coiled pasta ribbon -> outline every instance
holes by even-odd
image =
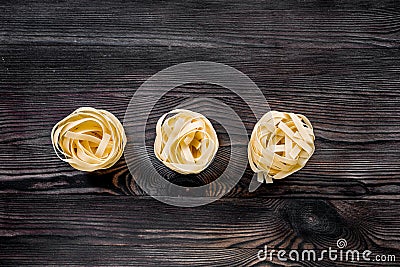
[[[315,150],[314,141],[315,137],[313,132],[313,128],[309,120],[301,114],[287,113],[275,111],[270,111],[263,116],[257,123],[252,133],[248,148],[248,158],[252,170],[257,173],[257,180],[260,182],[266,181],[268,183],[272,183],[274,179],[281,179],[303,168]]]
[[[96,109],[88,107],[83,107],[76,110],[68,116],[56,124],[52,129],[51,136],[53,147],[58,157],[62,160],[69,163],[73,167],[79,170],[86,171],[91,171],[108,168],[115,164],[120,159],[127,141],[123,127],[119,120],[112,114],[105,110]],[[64,157],[60,157],[61,153]]]
[[[154,145],[154,151],[157,158],[165,165],[169,168],[181,174],[197,174],[204,170],[212,161],[218,149],[219,145],[218,139],[215,131],[210,121],[200,113],[182,109],[177,109],[163,115],[157,122],[156,131],[156,137]],[[166,118],[168,114],[176,114],[171,117]]]

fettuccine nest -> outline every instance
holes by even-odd
[[[163,115],[157,122],[156,131],[156,137],[154,145],[154,151],[157,158],[165,165],[169,168],[181,174],[197,174],[204,170],[212,161],[218,149],[219,145],[216,133],[211,123],[206,117],[199,113],[188,110],[181,109],[177,109]],[[168,118],[165,117],[171,114],[176,114]]]
[[[251,136],[250,142],[248,146],[248,158],[252,170],[258,174],[257,178],[259,182],[273,183],[272,179],[281,179],[303,168],[315,150],[314,141],[315,137],[313,132],[313,128],[309,120],[301,114],[287,113],[275,111],[270,111],[261,118],[256,124]]]
[[[127,141],[123,127],[119,120],[112,114],[108,111],[86,107],[83,107],[76,110],[71,114],[56,124],[52,130],[51,134],[51,138],[55,152],[60,159],[68,163],[73,167],[79,170],[86,171],[91,171],[108,168],[115,164],[120,159]],[[61,153],[64,157],[60,157]]]

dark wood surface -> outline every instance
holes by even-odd
[[[81,266],[161,266],[198,265],[247,266],[355,266],[355,263],[326,261],[320,262],[257,262],[257,252],[266,245],[281,249],[322,249],[336,246],[336,239],[345,238],[350,249],[368,249],[377,254],[397,255],[397,263],[360,262],[358,266],[399,265],[400,254],[400,4],[396,1],[289,1],[221,1],[1,1],[0,26],[0,266],[58,266],[62,265]],[[301,113],[307,116],[315,127],[316,151],[307,166],[296,174],[249,194],[248,188],[252,174],[249,168],[236,187],[222,199],[212,204],[196,208],[181,208],[165,205],[149,197],[137,186],[123,158],[109,170],[86,173],[75,170],[55,156],[50,141],[50,131],[54,124],[78,107],[91,106],[109,110],[122,120],[128,104],[135,91],[149,76],[179,62],[206,60],[228,64],[247,74],[261,89],[272,109]],[[230,106],[239,114],[250,134],[256,120],[242,100],[228,90],[205,85],[186,85],[177,88],[162,97],[148,122],[146,135],[149,147],[154,137],[154,124],[159,116],[187,98],[197,96],[217,98]],[[229,161],[229,137],[217,126],[221,143],[218,159],[207,172],[197,176],[184,177],[162,169],[163,174],[174,183],[194,186],[210,182]]]

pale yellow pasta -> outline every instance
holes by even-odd
[[[115,164],[121,157],[127,140],[123,127],[119,120],[112,114],[105,110],[96,109],[88,107],[83,107],[76,110],[71,114],[56,124],[52,129],[51,136],[53,147],[58,157],[62,160],[69,163],[73,167],[79,170],[86,171],[91,171],[108,168]]]
[[[282,179],[303,168],[315,150],[314,141],[315,137],[313,132],[313,128],[309,120],[301,114],[287,113],[275,111],[270,111],[261,118],[257,123],[252,133],[248,148],[248,157],[251,168],[257,175],[257,180],[261,182],[273,183],[273,179]]]
[[[157,158],[165,165],[169,168],[181,174],[197,174],[204,170],[212,161],[218,149],[219,144],[216,133],[210,121],[200,113],[182,109],[177,109],[163,115],[157,122],[156,131],[156,137],[154,145],[154,151]],[[171,114],[176,114],[168,118],[165,118]]]

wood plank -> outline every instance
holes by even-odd
[[[2,26],[1,44],[47,44],[145,46],[221,47],[225,46],[246,47],[341,48],[399,47],[399,19],[398,2],[389,0],[381,1],[365,0],[351,1],[249,1],[245,3],[241,1],[188,1],[184,3],[180,1],[136,1],[128,5],[123,1],[69,1],[68,3],[49,1],[9,1],[2,1],[0,18]]]
[[[75,0],[65,2],[45,0],[15,1],[4,0],[0,4],[0,185],[0,266],[211,266],[397,266],[400,259],[400,235],[398,211],[400,207],[400,84],[399,67],[400,63],[399,2],[391,0],[279,1],[262,0],[238,1],[204,0],[141,1]],[[254,193],[247,192],[252,173],[249,168],[234,189],[225,197],[210,205],[194,208],[179,208],[163,204],[146,195],[129,172],[123,158],[109,170],[86,173],[76,171],[55,157],[50,144],[49,132],[55,123],[79,106],[92,106],[109,110],[122,120],[130,99],[141,83],[158,71],[175,64],[195,60],[206,60],[224,63],[241,70],[257,83],[273,109],[302,113],[309,117],[315,127],[317,151],[305,168],[285,180],[261,187]],[[229,105],[238,113],[250,134],[256,120],[243,100],[228,90],[205,84],[191,84],[176,88],[164,96],[153,110],[146,126],[146,144],[151,152],[156,119],[176,105],[193,96],[215,98]],[[336,262],[325,260],[318,262],[283,262],[274,257],[273,261],[259,262],[256,255],[266,244],[271,249],[323,250],[335,246],[339,237],[347,240],[347,249],[372,250],[373,255],[394,255],[398,262]],[[153,165],[169,180],[179,185],[196,186],[212,182],[222,171],[230,159],[230,141],[224,129],[216,123],[221,145],[214,163],[201,175],[183,176],[171,172],[153,158]],[[158,90],[147,93],[158,97]],[[217,77],[223,79],[221,73],[213,73]],[[246,141],[237,144],[246,147]]]
[[[364,198],[398,198],[400,190],[399,178],[400,174],[399,152],[400,128],[399,124],[400,102],[398,66],[397,49],[341,49],[329,50],[307,49],[299,51],[275,49],[247,49],[240,52],[235,49],[220,49],[144,47],[36,46],[30,47],[13,45],[0,48],[1,60],[0,84],[2,100],[0,104],[0,145],[2,150],[0,172],[0,192],[65,193],[143,194],[130,175],[123,160],[111,169],[88,174],[76,171],[57,159],[51,148],[49,133],[54,124],[76,108],[82,106],[92,106],[109,110],[122,120],[129,101],[140,84],[157,71],[174,64],[195,59],[209,60],[226,63],[246,73],[260,86],[272,109],[302,113],[309,117],[315,127],[317,151],[306,168],[290,177],[271,186],[264,186],[251,195],[247,190],[252,173],[249,169],[241,181],[229,195],[248,197],[260,196],[293,197]],[[227,89],[216,88],[209,85],[187,85],[175,89],[163,97],[152,113],[147,126],[148,146],[154,139],[154,125],[159,117],[187,98],[197,96],[219,99],[233,108],[239,115],[250,133],[256,120],[242,100]],[[222,128],[218,128],[221,145],[221,153],[207,175],[187,178],[164,170],[165,176],[175,183],[197,185],[209,182],[216,178],[229,160],[229,139]]]
[[[400,256],[400,232],[397,212],[400,207],[400,201],[380,201],[304,199],[234,199],[226,198],[210,205],[194,208],[178,208],[160,203],[147,197],[69,196],[65,195],[37,196],[1,194],[0,199],[0,262],[4,265],[80,265],[89,263],[97,266],[121,264],[139,266],[143,264],[178,265],[198,264],[209,265],[213,263],[223,266],[250,266],[258,263],[257,252],[266,245],[272,249],[297,249],[301,251],[307,249],[323,250],[329,247],[336,248],[336,241],[340,238],[347,239],[347,249],[371,250],[374,255],[380,254]],[[275,264],[302,266],[321,266],[319,262],[288,263],[280,262],[275,258]],[[375,262],[360,262],[358,266],[375,266],[380,264]],[[324,266],[334,266],[335,262],[323,261]],[[341,262],[340,266],[354,266],[354,263]],[[386,266],[397,266],[389,262]]]

